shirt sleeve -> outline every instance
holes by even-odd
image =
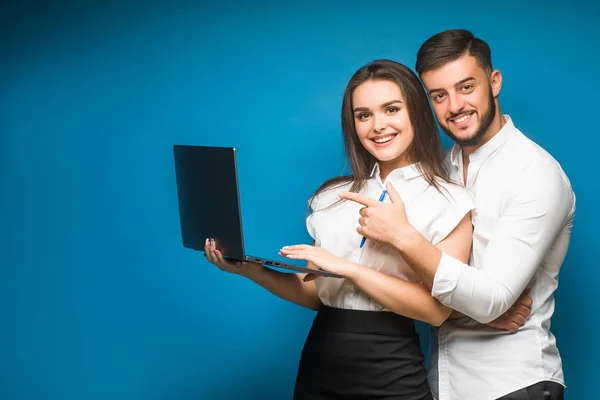
[[[465,216],[475,208],[475,202],[473,197],[469,191],[465,188],[455,184],[447,185],[442,189],[445,195],[447,201],[445,201],[446,209],[433,220],[431,228],[430,237],[431,243],[436,245],[443,240],[452,232]]]
[[[317,194],[308,200],[309,214],[306,219],[306,227],[308,232],[315,242],[317,242],[317,226],[316,215],[315,211],[319,209],[319,203],[321,194]]]
[[[433,281],[432,295],[442,303],[482,323],[489,323],[503,314],[517,299],[528,284],[542,262],[543,258],[556,240],[561,229],[572,222],[575,210],[575,197],[568,181],[558,166],[545,165],[528,168],[521,173],[518,180],[509,188],[499,222],[487,246],[479,268],[473,268],[447,255],[443,254]],[[560,246],[568,246],[568,240],[559,240]]]

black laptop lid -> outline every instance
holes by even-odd
[[[174,145],[174,156],[182,240],[184,247],[203,251],[206,238],[214,238],[217,243],[217,248],[227,257],[241,260],[244,256],[243,239],[241,221],[235,152],[234,148],[181,145]]]

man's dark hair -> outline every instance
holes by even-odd
[[[475,58],[479,66],[488,72],[492,72],[491,50],[486,42],[474,36],[470,31],[462,29],[454,29],[441,32],[433,36],[423,43],[417,54],[416,71],[420,75],[424,72],[438,68],[467,54]]]

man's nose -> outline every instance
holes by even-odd
[[[448,101],[448,111],[453,114],[457,114],[459,113],[463,110],[465,103],[463,99],[462,99],[460,95],[455,93],[456,94],[449,94]]]

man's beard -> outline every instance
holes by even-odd
[[[440,126],[445,133],[457,144],[462,147],[470,147],[478,145],[485,135],[488,129],[491,125],[496,115],[496,107],[491,87],[489,89],[489,100],[487,110],[485,113],[480,115],[480,124],[478,129],[474,136],[462,139],[457,137],[451,132],[449,128],[440,124]]]

